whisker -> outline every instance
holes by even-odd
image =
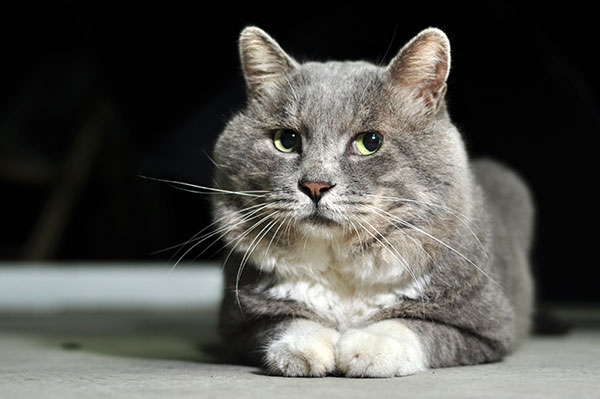
[[[252,212],[252,217],[247,217],[226,230],[201,252],[198,256],[202,255],[215,244],[221,240],[225,236],[228,234],[236,227],[240,224],[248,222],[262,216],[259,212],[271,206],[273,204],[265,204],[269,205]],[[214,253],[215,255],[225,248],[224,247]]]
[[[366,249],[364,244],[361,238],[361,236],[356,226],[351,220],[352,219],[348,218],[348,222],[349,222],[356,233],[359,243],[361,250],[361,254],[364,261],[365,254],[366,253],[364,253]]]
[[[177,244],[155,251],[150,254],[155,255],[161,253],[177,248],[183,247],[195,241],[198,236],[204,232],[228,217],[230,216],[224,216],[219,218],[203,228],[186,241],[181,243]],[[252,209],[258,207],[266,205],[262,203],[250,207],[239,210],[238,212],[244,212]],[[177,252],[172,256],[176,256],[178,252]]]
[[[454,209],[441,204],[425,201],[405,198],[385,196],[366,194],[365,196],[396,202],[415,203],[433,207],[441,209],[447,212],[458,219],[469,231],[480,245],[483,247],[483,245],[477,235],[473,230],[469,224],[471,224],[477,227],[476,223],[471,219],[467,216],[460,212]]]
[[[185,256],[200,244],[210,238],[218,234],[223,233],[216,239],[197,256],[200,256],[204,253],[217,242],[235,228],[241,224],[246,223],[261,216],[259,212],[269,207],[272,204],[263,204],[263,207],[253,210],[249,215],[245,215],[243,219],[234,223],[233,222],[218,229],[205,235],[197,238],[191,242],[196,241],[190,248],[186,250],[171,269],[172,272],[178,265]]]
[[[394,251],[398,256],[402,262],[403,265],[413,279],[415,281],[417,277],[413,270],[410,266],[406,260],[399,252],[391,242],[372,225],[367,221],[363,221],[370,226]]]
[[[236,300],[238,304],[240,310],[243,314],[243,311],[239,297],[239,283],[244,269],[252,253],[266,235],[277,222],[275,219],[266,225],[257,235],[250,244],[243,257],[237,272],[235,288]],[[274,212],[269,216],[273,216],[278,212]]]
[[[288,247],[291,246],[290,229],[291,231],[291,223],[293,219],[291,216],[288,222],[286,227],[286,231]],[[294,226],[295,228],[295,225]]]
[[[269,243],[265,252],[268,254],[271,246],[275,237],[276,237],[279,231],[284,224],[287,218],[292,216],[290,214],[283,219],[282,220],[280,224],[273,234],[273,235]]]
[[[220,169],[226,168],[225,167],[225,166],[218,164],[208,153],[205,149],[202,149],[202,150],[205,155],[213,165]]]
[[[265,216],[260,220],[256,223],[247,229],[232,241],[236,242],[230,250],[223,263],[223,269],[227,265],[229,258],[245,237],[249,234],[258,226],[275,214],[279,211],[275,211],[270,214]],[[236,299],[241,312],[243,318],[243,310],[239,298],[239,280],[240,272],[238,268],[235,289]]]
[[[369,194],[365,194],[365,196],[370,197],[386,200],[392,201],[413,203],[422,204],[442,209],[447,211],[458,216],[460,216],[472,223],[474,222],[469,217],[458,211],[454,209],[444,205],[432,202],[420,200],[405,198],[398,197],[384,196]]]
[[[378,242],[379,242],[382,247],[388,250],[393,257],[397,260],[404,266],[406,267],[406,262],[400,255],[400,258],[393,253],[380,239],[364,226],[360,221],[356,220],[356,221],[360,227],[361,226],[365,232],[366,232],[370,235]],[[381,234],[374,228],[376,233],[381,236]],[[373,227],[372,224],[371,227]]]
[[[255,195],[250,191],[245,192],[237,191],[238,192],[230,191],[225,191],[223,192],[219,191],[211,192],[213,191],[206,192],[208,191],[201,191],[177,186],[176,184],[166,183],[169,187],[182,191],[195,194],[208,195],[215,195],[232,194],[244,196],[263,198],[269,195],[267,194]]]
[[[257,227],[265,221],[269,219],[272,215],[273,214],[277,213],[279,211],[275,211],[275,212],[265,216],[253,225],[240,234],[235,238],[231,241],[235,241],[235,243],[231,249],[230,250],[223,263],[224,267],[227,263],[230,257],[235,250],[245,237]]]
[[[269,193],[269,191],[263,190],[236,191],[215,188],[213,187],[202,186],[189,183],[171,180],[145,176],[143,175],[138,175],[138,177],[170,184],[174,185],[178,185],[195,188],[203,190],[208,190],[209,192],[194,191],[188,190],[195,193],[204,194],[210,194],[210,192],[218,193],[223,194],[231,194],[243,196],[264,197],[265,193]],[[259,193],[264,193],[261,195],[257,194]],[[182,190],[189,191],[182,188]]]
[[[423,314],[425,314],[425,295],[423,287],[418,284],[418,278],[414,270],[410,266],[406,260],[392,243],[372,225],[365,220],[364,222],[374,229],[377,234],[381,237],[398,256],[396,259],[401,260],[401,263],[412,278],[413,283],[412,287],[416,288],[418,292],[418,298],[420,301]],[[379,214],[373,210],[371,211],[375,213],[386,220],[386,222],[390,223],[389,219]],[[391,253],[391,250],[381,243],[381,241],[377,240],[379,243]],[[419,246],[426,254],[430,256],[423,248],[417,241],[417,243]],[[402,232],[408,237],[412,239],[408,234],[400,230]],[[370,233],[367,229],[364,230]],[[377,239],[374,235],[373,237]],[[393,257],[395,255],[392,253]]]
[[[387,216],[381,213],[380,209],[374,210],[376,209],[372,209],[372,212],[384,219],[387,223],[389,223],[394,227],[406,237],[419,247],[429,258],[433,260],[433,258],[429,252],[425,250],[420,242],[416,239],[412,237],[401,227],[397,225],[394,221]]]
[[[488,274],[470,259],[454,248],[429,233],[398,217],[377,207],[369,205],[365,205],[370,208],[378,209],[391,217],[395,220],[404,225],[426,236],[442,245],[466,261],[477,269],[481,273],[485,276],[491,281],[496,284],[500,287],[504,289],[502,285],[496,281]]]

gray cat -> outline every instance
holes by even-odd
[[[221,194],[214,195],[212,206],[216,225],[230,252],[224,264],[225,284],[220,319],[220,334],[243,360],[263,366],[269,373],[290,376],[324,376],[328,374],[363,377],[404,376],[430,368],[497,361],[511,351],[527,333],[532,306],[532,282],[528,268],[528,252],[532,239],[533,207],[527,188],[515,174],[491,160],[469,161],[461,136],[449,118],[444,99],[450,64],[450,44],[444,32],[430,27],[408,42],[385,68],[364,62],[297,63],[263,30],[251,26],[241,32],[240,49],[248,96],[247,106],[228,123],[215,146],[216,182]]]

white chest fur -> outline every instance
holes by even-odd
[[[317,282],[301,281],[291,281],[277,284],[268,290],[268,295],[274,299],[292,299],[303,304],[322,318],[328,320],[335,325],[338,331],[344,331],[351,328],[362,327],[371,317],[384,308],[394,306],[398,301],[398,295],[393,292],[371,292],[367,290],[353,293],[333,289]]]
[[[293,300],[303,304],[320,317],[330,321],[340,331],[364,326],[367,321],[381,310],[396,305],[405,297],[415,299],[419,297],[428,281],[426,277],[413,279],[402,263],[397,257],[386,256],[386,252],[378,251],[353,257],[344,252],[340,246],[331,245],[327,240],[309,240],[305,245],[294,251],[282,251],[272,248],[268,253],[259,249],[253,254],[252,259],[263,271],[271,272],[276,278],[267,282],[266,294],[275,299]]]

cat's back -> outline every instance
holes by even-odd
[[[529,322],[533,307],[533,283],[530,275],[529,254],[532,245],[534,225],[534,206],[530,190],[520,176],[507,167],[495,161],[488,159],[480,159],[471,163],[475,179],[483,192],[484,206],[490,217],[494,259],[492,267],[493,271],[508,294],[515,311],[517,323],[517,334],[521,339],[529,329]]]
[[[494,160],[483,158],[472,161],[472,166],[476,181],[482,188],[488,209],[494,220],[501,220],[504,227],[510,231],[512,236],[524,245],[524,250],[529,250],[533,235],[534,213],[534,207],[531,193],[527,185],[519,175],[506,166]]]

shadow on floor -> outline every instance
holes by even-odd
[[[42,346],[54,347],[69,351],[82,351],[121,357],[171,360],[221,364],[234,362],[226,346],[220,342],[216,332],[216,312],[214,308],[203,308],[172,311],[99,311],[1,315],[1,330],[31,337]]]
[[[129,358],[182,361],[212,364],[238,364],[228,350],[227,346],[221,343],[217,335],[217,311],[214,307],[168,310],[113,310],[48,312],[38,313],[0,313],[0,331],[28,337],[34,342],[44,347],[67,351],[77,351]],[[577,312],[570,308],[555,308],[558,320],[562,320],[569,326],[600,328],[600,309],[582,308]],[[550,335],[563,335],[567,330],[553,330]]]

